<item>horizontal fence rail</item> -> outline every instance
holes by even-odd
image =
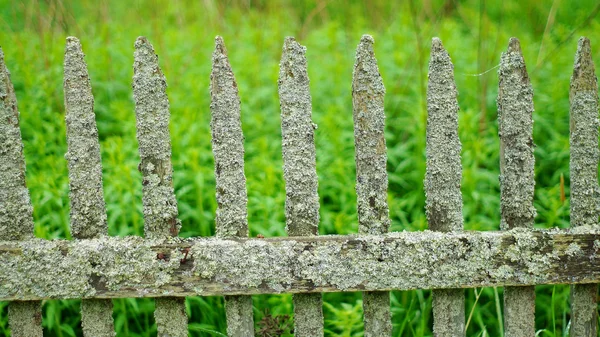
[[[571,336],[597,335],[597,285],[600,281],[600,235],[598,199],[598,88],[589,39],[579,39],[570,89],[570,117],[571,229],[534,230],[534,190],[533,90],[518,39],[511,38],[499,64],[498,124],[500,143],[500,231],[484,232],[463,231],[461,145],[458,131],[460,111],[451,57],[437,37],[432,40],[427,93],[426,173],[424,184],[429,231],[388,233],[390,221],[384,101],[386,92],[374,52],[374,38],[365,34],[357,46],[352,85],[358,226],[359,234],[317,236],[320,219],[315,135],[305,47],[288,37],[283,45],[278,85],[281,111],[283,173],[286,186],[286,228],[289,238],[249,238],[246,180],[244,172],[244,140],[239,92],[223,39],[216,36],[210,81],[212,150],[214,154],[217,208],[215,238],[178,238],[181,227],[174,190],[169,128],[170,116],[167,83],[152,44],[142,36],[135,41],[133,88],[140,159],[142,199],[146,237],[107,237],[107,217],[102,186],[102,164],[91,84],[79,39],[67,37],[64,66],[64,85],[70,195],[70,227],[74,240],[45,240],[33,238],[33,210],[25,181],[25,166],[16,97],[0,48],[0,301],[9,301],[9,323],[14,336],[42,336],[41,301],[51,299],[81,299],[83,336],[115,336],[111,298],[156,297],[155,319],[159,337],[188,336],[185,296],[224,296],[228,336],[254,337],[252,295],[293,293],[296,337],[324,335],[322,292],[363,291],[364,336],[392,336],[392,320],[389,290],[433,289],[434,336],[460,336],[465,334],[464,288],[504,286],[504,329],[508,337],[535,335],[535,284],[572,284]]]
[[[0,242],[0,300],[28,300],[51,299],[234,295],[355,291],[372,291],[457,288],[569,283],[594,283],[600,281],[600,230],[591,232],[566,230],[535,231],[509,230],[510,231],[449,233],[433,232],[396,232],[383,235],[296,237],[253,239],[233,238],[229,239],[209,238],[158,240],[146,240],[138,237],[93,239],[73,241],[62,240],[48,241],[39,239]]]

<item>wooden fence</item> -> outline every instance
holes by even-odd
[[[159,336],[188,336],[184,296],[225,295],[228,336],[254,336],[251,294],[293,293],[295,336],[323,336],[322,292],[363,291],[365,337],[392,336],[389,290],[433,289],[434,335],[439,336],[464,336],[464,287],[505,286],[504,325],[506,336],[534,336],[534,284],[572,284],[571,336],[596,336],[596,283],[600,282],[600,230],[598,224],[598,87],[588,39],[580,38],[570,87],[571,113],[571,230],[534,230],[534,163],[532,131],[533,94],[518,40],[512,37],[502,57],[499,71],[498,115],[500,140],[501,232],[463,232],[460,145],[458,134],[458,103],[451,59],[438,38],[432,40],[427,101],[426,212],[431,231],[388,233],[390,221],[387,200],[386,144],[384,134],[384,88],[373,50],[373,38],[365,34],[358,45],[352,85],[356,161],[359,234],[351,236],[317,236],[319,219],[314,137],[305,49],[292,38],[285,39],[279,75],[288,238],[248,238],[247,199],[244,171],[244,153],[238,90],[222,38],[217,36],[210,84],[212,145],[215,161],[217,209],[215,238],[177,238],[180,225],[174,191],[169,130],[169,102],[166,95],[166,81],[151,43],[141,36],[135,43],[133,87],[141,164],[145,237],[107,237],[107,216],[103,197],[101,159],[90,82],[80,43],[76,38],[68,37],[64,62],[64,82],[70,191],[70,227],[75,241],[34,239],[32,208],[25,182],[25,167],[16,96],[0,49],[0,301],[9,301],[9,322],[13,336],[42,336],[40,300],[80,298],[84,336],[114,336],[111,298],[156,297],[155,317]]]

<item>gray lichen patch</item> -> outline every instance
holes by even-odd
[[[595,69],[591,54],[590,41],[586,38],[580,38],[575,58],[573,74],[571,78],[570,93],[570,187],[571,226],[598,225],[598,204],[600,193],[598,183],[597,170],[599,158],[598,141],[598,128],[600,124],[598,117],[598,86],[595,74]]]
[[[6,66],[2,49],[0,47],[0,240],[19,240],[33,237],[33,210],[25,181],[25,164],[21,134],[19,126],[19,112],[17,106],[17,101],[12,83],[10,79],[10,74]]]
[[[425,180],[426,206],[429,228],[433,230],[446,231],[455,231],[463,229],[461,184],[462,170],[460,153],[461,145],[458,133],[458,116],[459,108],[457,100],[457,90],[454,80],[453,65],[449,55],[438,38],[434,38],[432,42],[431,58],[429,65],[429,79],[427,93],[427,168]]]
[[[311,118],[312,110],[306,55],[306,48],[298,43],[294,38],[290,37],[285,39],[281,61],[278,81],[281,112],[282,145],[284,178],[286,183],[286,228],[290,236],[318,235],[319,211],[318,182],[316,168],[316,160],[314,138],[315,125]]]
[[[28,301],[24,302],[14,301],[9,304],[8,313],[9,323],[12,336],[25,337],[36,337],[43,336],[41,303],[37,301]]]
[[[390,307],[390,297],[388,292],[371,292],[363,292],[364,330],[364,336],[367,337],[392,336],[392,327]]]
[[[64,97],[66,114],[67,138],[68,151],[65,157],[68,161],[70,193],[70,216],[71,234],[78,239],[91,238],[107,234],[107,220],[105,202],[103,197],[102,172],[100,149],[94,111],[94,100],[86,63],[79,40],[74,37],[67,37],[64,62]]]
[[[507,51],[502,54],[499,71],[499,89],[497,101],[498,111],[499,134],[501,143],[500,156],[501,216],[501,228],[506,229],[518,227],[532,228],[536,213],[533,203],[535,182],[534,177],[534,162],[533,123],[532,114],[534,110],[533,103],[533,91],[522,54],[519,40],[511,37]]]
[[[459,337],[465,335],[465,301],[464,290],[459,288],[460,289],[441,289],[433,290],[432,308],[434,320],[434,324],[433,328],[434,332],[434,336],[446,336]]]
[[[123,290],[142,284],[155,288],[155,294],[163,294],[159,288],[172,282],[173,273],[179,268],[183,254],[176,250],[169,252],[168,258],[161,259],[157,258],[157,252],[151,249],[152,245],[158,243],[137,237],[119,238],[104,237],[99,239],[72,241],[50,241],[35,239],[16,243],[19,254],[10,254],[0,261],[0,297],[11,295],[17,298],[26,294],[43,298],[94,298],[100,292]],[[145,295],[142,290],[139,295]]]
[[[116,336],[112,315],[113,309],[112,301],[109,299],[88,299],[86,300],[82,300],[81,305],[81,313],[82,325],[84,336],[103,337],[112,337]]]
[[[173,172],[171,160],[171,146],[169,130],[169,103],[166,92],[166,80],[158,64],[158,58],[152,46],[145,37],[139,37],[135,42],[134,65],[133,88],[136,116],[137,136],[141,161],[138,167],[143,176],[143,209],[145,225],[145,235],[149,238],[164,238],[177,235],[181,226],[178,216],[177,205],[173,188]]]
[[[572,257],[584,254],[584,253],[580,246],[576,243],[571,243],[566,250],[566,254],[570,257]]]
[[[240,244],[236,241],[220,240],[218,241],[211,241],[204,245],[192,247],[191,253],[194,257],[194,275],[203,278],[208,278],[224,284],[225,290],[230,286],[238,286],[256,288],[263,286],[278,292],[284,292],[294,281],[292,270],[293,266],[292,259],[294,255],[295,241],[287,241],[275,246],[264,240],[250,240]],[[245,258],[239,260],[237,248],[246,251]],[[230,266],[224,268],[223,263]],[[265,280],[270,280],[264,285]],[[226,248],[234,248],[233,250]]]
[[[244,138],[241,125],[240,112],[240,101],[237,84],[227,56],[227,51],[222,38],[218,35],[215,39],[215,48],[212,58],[212,70],[210,80],[211,103],[210,107],[211,113],[211,120],[212,148],[215,161],[216,195],[218,205],[215,219],[217,237],[244,237],[248,235],[246,179],[244,173]]]
[[[570,336],[581,336],[590,337],[597,336],[597,300],[598,284],[579,284],[571,286],[571,319]]]
[[[535,287],[529,286],[523,287],[506,287],[504,291],[504,302],[505,306],[504,315],[504,322],[505,336],[518,337],[522,337],[535,336]]]
[[[322,295],[319,293],[313,293],[309,294],[293,294],[294,316],[294,335],[298,337],[302,337],[323,336],[324,334],[322,300]]]
[[[157,298],[155,301],[156,307],[154,315],[157,326],[157,337],[188,337],[187,318],[185,310],[185,298]]]
[[[356,60],[354,66],[352,87],[356,169],[357,179],[356,186],[358,210],[359,232],[363,234],[379,234],[387,232],[390,224],[387,196],[388,178],[386,168],[387,161],[386,144],[384,135],[385,123],[384,102],[385,90],[373,49],[374,40],[370,35],[363,35],[356,51]]]
[[[251,337],[254,336],[253,309],[251,296],[225,296],[226,315],[227,323],[227,332],[228,336],[247,336]]]

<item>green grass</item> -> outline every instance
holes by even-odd
[[[62,60],[66,36],[73,35],[81,38],[92,81],[103,160],[105,196],[111,235],[142,235],[141,189],[131,85],[134,42],[137,36],[145,34],[154,45],[169,84],[175,189],[182,224],[181,236],[205,236],[214,235],[215,187],[210,139],[209,78],[214,35],[224,36],[240,90],[245,141],[250,235],[285,236],[284,200],[277,77],[283,37],[294,34],[307,49],[314,121],[319,125],[316,135],[322,234],[357,232],[351,93],[351,78],[355,48],[363,32],[375,36],[375,50],[386,88],[386,138],[388,147],[389,201],[393,231],[425,229],[423,181],[425,170],[425,96],[430,39],[439,35],[453,59],[459,95],[465,228],[472,230],[496,230],[499,225],[498,141],[496,117],[497,65],[510,36],[519,36],[535,93],[534,134],[536,145],[536,227],[568,227],[570,206],[560,198],[560,176],[564,174],[568,198],[569,126],[568,90],[577,39],[581,34],[591,38],[595,63],[600,66],[600,22],[595,1],[518,1],[493,4],[483,1],[367,1],[315,0],[303,2],[232,0],[226,1],[179,2],[163,0],[147,2],[48,0],[43,2],[0,0],[0,40],[18,97],[27,166],[27,180],[34,206],[35,236],[45,238],[70,238],[68,223],[68,190],[62,80]],[[391,293],[394,336],[432,336],[431,296],[428,290]],[[502,289],[467,289],[468,336],[501,336]],[[537,288],[536,325],[540,336],[565,336],[569,318],[569,286],[541,286]],[[326,336],[362,336],[361,293],[324,294]],[[148,336],[156,333],[152,312],[154,305],[150,299],[115,299],[114,318],[119,336]],[[218,336],[226,331],[222,298],[191,298],[187,299],[191,336]],[[78,301],[44,301],[44,327],[48,336],[80,336]],[[292,315],[291,295],[254,296],[255,322],[261,321],[268,307],[272,316]],[[8,335],[6,303],[0,303],[0,334]]]

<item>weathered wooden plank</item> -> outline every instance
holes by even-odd
[[[532,114],[534,110],[533,103],[533,90],[528,76],[519,41],[515,38],[511,38],[506,52],[502,54],[499,71],[499,89],[497,102],[498,108],[499,133],[501,145],[500,152],[501,222],[501,228],[505,229],[522,228],[533,228],[536,213],[533,203],[535,182],[534,177],[534,164],[533,123]],[[535,336],[535,287],[517,289],[507,287],[504,293],[505,312],[504,330],[507,337]]]
[[[357,181],[356,186],[359,229],[359,234],[381,234],[387,232],[390,224],[389,211],[387,201],[388,178],[386,168],[387,162],[386,143],[384,135],[385,123],[384,103],[385,89],[378,67],[373,48],[374,39],[368,35],[363,35],[356,51],[356,58],[354,66],[352,87],[356,169]],[[366,291],[363,296],[364,321],[365,337],[372,337],[391,336],[392,330],[389,294],[373,294]]]
[[[33,220],[33,210],[25,180],[25,161],[23,151],[23,144],[19,124],[19,114],[15,92],[10,78],[10,74],[6,66],[2,49],[0,47],[0,240],[20,240],[32,238],[34,225]],[[42,335],[41,302],[14,302],[9,305],[9,324],[13,336],[33,337]]]
[[[316,169],[316,154],[314,139],[314,131],[316,127],[311,118],[312,110],[306,55],[306,48],[298,43],[293,37],[287,37],[284,42],[278,82],[281,111],[282,145],[284,177],[286,184],[286,228],[289,236],[311,236],[318,235],[319,213],[318,179]],[[323,336],[323,321],[322,298],[321,294],[295,294],[293,298],[294,308],[294,335],[300,337]]]
[[[161,70],[154,49],[145,37],[139,37],[135,43],[133,87],[136,115],[137,136],[141,161],[138,167],[143,176],[143,208],[145,228],[145,237],[150,238],[168,238],[177,236],[181,225],[177,217],[178,211],[173,186],[173,172],[171,160],[171,147],[169,129],[169,123],[170,115],[168,98],[166,94],[166,79]],[[158,337],[182,337],[187,336],[187,320],[184,298],[156,300],[155,318],[158,329]]]
[[[64,96],[66,115],[66,127],[68,151],[65,157],[68,161],[70,193],[70,222],[71,234],[77,239],[93,238],[108,234],[106,210],[103,194],[101,155],[94,111],[94,100],[88,72],[80,42],[76,37],[67,37],[64,62]],[[110,337],[115,336],[111,300],[83,300],[81,306],[82,323],[84,335],[89,336]]]
[[[217,236],[224,238],[248,236],[246,179],[244,172],[244,138],[241,123],[241,112],[239,95],[235,77],[229,62],[223,38],[218,35],[215,39],[215,48],[212,58],[212,67],[210,87],[211,97],[211,120],[212,148],[215,161],[215,168],[217,208],[215,221]],[[225,301],[228,335],[238,337],[254,337],[254,328],[252,304],[252,298],[245,296],[226,296]]]
[[[571,226],[597,225],[598,221],[598,196],[600,192],[597,175],[599,155],[598,146],[598,86],[595,71],[595,67],[592,59],[590,41],[583,37],[579,39],[570,87],[570,174],[571,186],[570,190]],[[587,285],[575,285],[571,287],[571,336],[584,336],[589,337],[597,335],[597,283]]]
[[[578,229],[569,230],[533,231],[519,229],[494,232],[399,232],[369,236],[341,236],[287,237],[263,239],[211,238],[148,240],[138,237],[108,237],[77,241],[32,239],[23,241],[0,241],[0,301],[79,298],[101,298],[236,295],[354,291],[375,291],[461,288],[572,283],[597,283],[600,279],[600,230]]]
[[[463,230],[461,182],[462,177],[461,152],[461,144],[458,133],[458,115],[459,109],[452,62],[448,53],[444,48],[440,39],[434,38],[432,42],[431,57],[429,65],[429,78],[427,92],[427,136],[426,151],[427,165],[425,181],[426,209],[428,224],[431,230],[446,232]],[[464,336],[465,332],[464,293],[462,289],[433,290],[433,312],[434,324],[433,328],[435,336]]]

